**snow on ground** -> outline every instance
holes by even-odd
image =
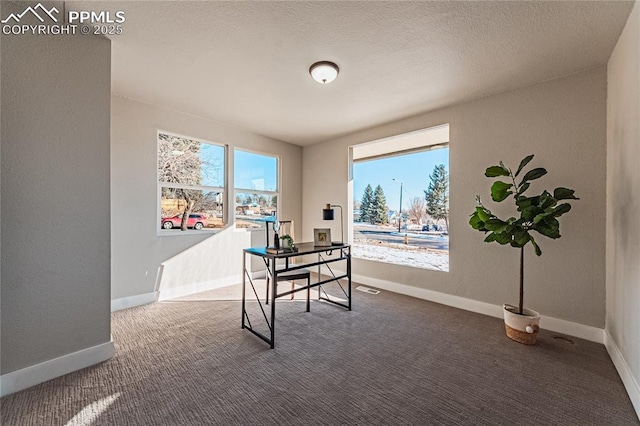
[[[392,232],[388,235],[399,236],[405,237],[405,235],[412,238],[416,238],[423,239],[439,241],[444,240],[448,240],[448,235],[445,235],[439,232],[427,232],[417,233],[407,232],[403,231],[404,232]]]
[[[378,241],[372,240],[364,244],[360,241],[356,242],[352,245],[352,256],[358,258],[421,268],[443,271],[449,271],[449,260],[448,251],[428,249],[424,248],[401,244],[382,243]]]

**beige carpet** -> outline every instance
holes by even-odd
[[[640,425],[617,373],[602,345],[542,331],[537,346],[529,347],[512,342],[505,337],[501,320],[383,291],[378,296],[354,291],[354,311],[349,311],[315,300],[307,314],[304,301],[281,300],[277,305],[276,344],[275,350],[240,327],[240,303],[237,299],[239,285],[173,301],[163,302],[114,313],[111,320],[117,356],[108,361],[0,399],[1,425],[447,425]]]

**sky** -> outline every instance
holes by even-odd
[[[234,159],[235,163],[234,172],[235,187],[237,188],[272,191],[277,191],[277,179],[278,175],[277,170],[277,158],[269,156],[252,153],[240,150],[234,150]]]
[[[224,158],[225,150],[222,146],[205,143],[200,143],[200,158],[203,164],[209,165],[209,167],[205,167],[202,177],[202,185],[209,186],[220,187],[224,187]]]
[[[405,155],[355,163],[353,165],[353,175],[354,197],[356,201],[361,201],[366,185],[370,183],[373,189],[380,184],[384,192],[389,210],[398,211],[400,199],[400,184],[392,179],[395,179],[403,183],[403,190],[402,209],[406,210],[414,197],[424,198],[424,192],[428,187],[430,181],[429,177],[433,171],[434,167],[439,164],[444,164],[447,171],[449,170],[449,147]]]
[[[374,189],[378,184],[382,185],[389,209],[395,211],[399,208],[400,184],[392,179],[403,182],[403,210],[407,209],[412,198],[417,197],[424,198],[424,192],[427,188],[429,183],[429,176],[437,164],[444,164],[449,171],[449,147],[362,162],[353,163],[354,189],[354,197],[356,201],[360,201],[366,185],[371,184]],[[248,152],[240,150],[235,150],[235,188],[242,188],[260,190],[276,190],[277,172],[277,158]],[[215,164],[223,164],[224,150],[219,146],[203,144],[206,149],[201,150],[201,157]],[[221,182],[217,182],[212,186],[222,186]],[[215,182],[205,182],[210,185]]]
[[[234,171],[234,175],[235,187],[250,190],[258,190],[277,191],[277,166],[278,160],[276,157],[256,154],[236,149],[234,153],[235,164]],[[225,150],[222,146],[206,143],[200,143],[200,157],[203,163],[209,165],[209,169],[205,168],[202,178],[202,185],[220,187],[224,187],[224,158]]]

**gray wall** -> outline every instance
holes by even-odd
[[[88,36],[3,36],[1,48],[1,137],[2,143],[1,176],[2,185],[1,200],[2,215],[1,234],[1,373],[5,374],[22,368],[110,341],[110,213],[109,190],[110,40]],[[12,4],[3,3],[2,16],[6,16]]]
[[[637,1],[625,28],[610,59],[608,70],[608,139],[607,214],[607,308],[606,331],[625,362],[617,365],[640,416],[640,167],[640,5]],[[621,364],[626,364],[628,372],[620,370]],[[626,377],[624,373],[629,373],[635,382]]]
[[[562,185],[573,188],[581,199],[570,213],[560,219],[562,239],[554,241],[538,237],[544,255],[538,259],[531,249],[526,253],[525,304],[544,315],[601,328],[605,325],[605,182],[606,148],[606,68],[602,67],[563,78],[508,92],[392,123],[305,148],[303,152],[303,216],[305,239],[312,239],[312,229],[323,225],[319,207],[327,202],[348,205],[348,146],[450,122],[450,273],[358,260],[353,261],[353,272],[360,275],[449,294],[496,305],[518,302],[518,250],[484,243],[482,235],[468,226],[468,219],[475,206],[475,195],[480,194],[490,203],[489,190],[491,181],[484,177],[484,168],[501,160],[514,168],[525,155],[536,154],[531,166],[545,166],[550,173],[531,187],[533,191]],[[324,173],[322,180],[312,178],[321,174],[328,161],[332,166],[332,174]],[[425,171],[425,182],[430,171]]]
[[[190,292],[216,285],[237,283],[241,276],[242,248],[263,243],[260,239],[264,233],[248,232],[230,227],[214,235],[205,232],[186,235],[176,231],[176,236],[159,236],[157,181],[157,129],[229,145],[231,154],[234,147],[281,156],[281,219],[294,219],[297,228],[301,227],[301,170],[302,148],[252,133],[218,122],[120,97],[112,96],[112,140],[111,144],[112,214],[112,300],[125,299],[154,292],[159,269],[163,265],[163,271],[158,290],[172,294]]]

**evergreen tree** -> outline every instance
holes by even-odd
[[[361,210],[360,219],[361,222],[371,222],[372,213],[371,209],[373,200],[373,190],[370,184],[368,184],[364,191],[361,201],[360,212]]]
[[[373,212],[373,216],[369,222],[376,224],[384,224],[388,223],[388,208],[386,203],[386,199],[382,187],[378,184],[374,191],[371,211]]]
[[[444,220],[448,231],[449,199],[449,177],[444,165],[440,163],[440,165],[435,166],[430,178],[430,182],[427,190],[425,190],[426,210],[431,217],[436,220]]]

